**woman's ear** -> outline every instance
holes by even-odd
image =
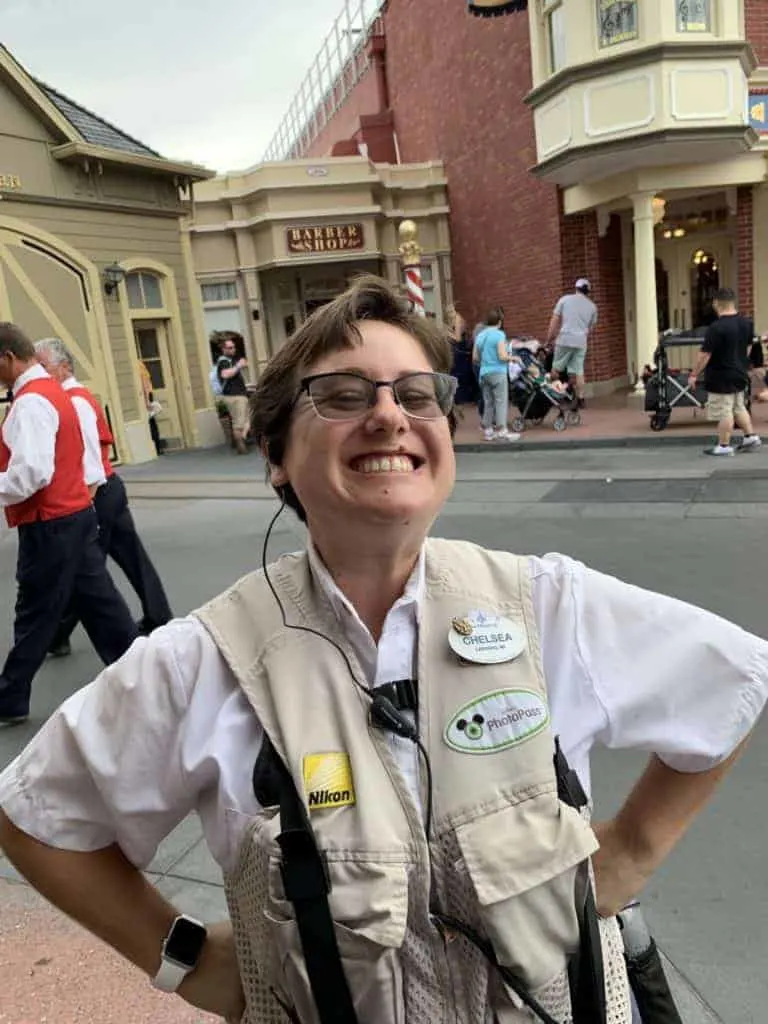
[[[263,440],[260,446],[262,455],[267,463],[269,472],[269,480],[273,487],[278,488],[284,486],[289,482],[287,473],[283,467],[273,462],[271,457],[270,444]]]

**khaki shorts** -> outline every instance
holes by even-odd
[[[727,394],[708,393],[707,416],[710,421],[718,421],[746,411],[745,396],[743,391]]]
[[[232,424],[233,431],[244,434],[246,433],[249,425],[249,400],[247,396],[240,395],[228,396],[224,395],[222,398],[229,412]]]
[[[585,366],[586,349],[567,346],[556,345],[554,354],[553,365],[553,369],[561,373],[563,372],[577,376],[584,376]]]

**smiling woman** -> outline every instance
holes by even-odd
[[[419,1024],[452,1016],[473,1024],[493,1019],[515,1024],[625,1024],[630,1018],[629,989],[616,914],[635,897],[693,820],[740,749],[767,698],[768,644],[707,613],[591,571],[563,556],[529,557],[428,537],[455,479],[449,341],[430,321],[412,316],[386,282],[363,277],[306,322],[269,363],[256,388],[253,431],[267,458],[269,478],[281,500],[308,525],[307,548],[254,571],[202,608],[140,640],[107,674],[69,699],[0,780],[0,842],[15,865],[51,900],[145,970],[158,988],[242,1024]],[[209,926],[177,912],[141,874],[164,837],[192,811],[199,813],[210,849],[224,873],[232,923]],[[647,769],[614,820],[590,826],[588,819],[589,752],[598,741],[652,752]]]

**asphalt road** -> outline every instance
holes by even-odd
[[[610,451],[472,455],[460,456],[460,480],[455,495],[436,525],[435,533],[522,552],[562,551],[604,571],[707,607],[768,638],[765,610],[765,531],[768,514],[768,453],[728,460],[706,460],[694,448],[653,452]],[[761,723],[749,748],[715,800],[646,891],[645,904],[653,929],[667,955],[700,996],[688,996],[686,1024],[721,1020],[729,1024],[765,1022],[768,987],[763,962],[768,934],[768,897],[763,866],[764,814],[768,792],[768,725]],[[191,610],[258,563],[264,529],[275,507],[264,484],[257,458],[239,460],[223,453],[164,461],[161,481],[158,464],[125,471],[136,518],[179,614]],[[35,683],[32,720],[27,727],[0,731],[0,766],[8,762],[58,703],[99,671],[98,661],[82,632],[77,631],[71,658],[46,663]],[[598,814],[606,815],[620,803],[643,764],[644,757],[599,750],[594,757],[594,780]],[[14,593],[15,537],[0,535],[0,592],[6,612],[0,624],[0,650],[9,643]],[[274,530],[271,554],[299,547],[304,532],[287,517]],[[191,850],[197,837],[187,830]],[[210,877],[210,864],[199,878]]]

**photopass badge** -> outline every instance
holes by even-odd
[[[457,617],[452,620],[449,636],[449,646],[462,660],[480,664],[495,664],[515,660],[526,648],[526,635],[524,630],[510,619],[493,613],[478,611],[471,611],[465,616]]]

